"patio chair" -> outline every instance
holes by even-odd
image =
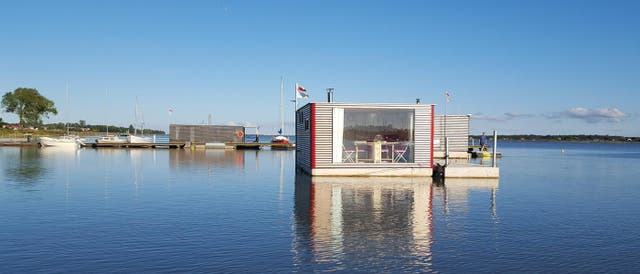
[[[396,146],[394,150],[394,157],[393,162],[398,162],[402,161],[403,162],[407,162],[407,160],[405,157],[407,151],[409,147],[409,145],[399,145],[401,146]]]
[[[343,162],[349,162],[354,163],[355,161],[354,156],[355,158],[355,149],[347,149],[344,145],[342,146],[343,152]]]
[[[392,146],[387,144],[382,144],[380,154],[381,154],[381,158],[383,161],[386,160],[388,161],[389,160],[393,161],[393,153],[391,150]]]

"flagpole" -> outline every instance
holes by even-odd
[[[294,97],[295,106],[294,109],[294,113],[297,113],[298,103],[297,97],[298,83],[295,84]]]
[[[294,90],[294,100],[291,100],[291,102],[294,102],[294,126],[295,124],[297,128],[297,84],[296,82],[296,86]],[[295,131],[295,126],[294,129]]]
[[[448,102],[447,97],[447,91],[445,91],[445,95],[444,110],[444,136],[445,140],[447,138],[446,129],[447,111],[447,106]]]

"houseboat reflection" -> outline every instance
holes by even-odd
[[[412,258],[408,265],[418,271],[430,270],[434,240],[434,209],[446,211],[450,206],[456,208],[460,205],[466,205],[469,191],[491,191],[491,214],[495,217],[495,191],[498,185],[498,179],[480,180],[471,179],[447,180],[446,185],[437,186],[427,177],[338,177],[310,176],[300,171],[296,174],[295,191],[295,235],[293,245],[298,260],[305,260],[309,257],[325,271],[340,270],[340,265],[345,262],[367,265],[380,264],[378,269],[384,269],[390,258]],[[441,216],[443,212],[436,212],[436,216]]]

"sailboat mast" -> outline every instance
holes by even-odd
[[[66,131],[66,135],[69,135],[68,117],[67,113],[69,108],[69,84],[67,81],[66,86],[66,105],[67,111],[66,109],[64,115]]]
[[[135,109],[134,113],[135,117],[134,126],[134,135],[137,135],[137,130],[139,126],[138,121],[138,99],[136,95],[135,100]]]
[[[106,118],[105,122],[106,126],[106,131],[107,137],[109,134],[109,130],[108,119],[109,121],[108,112],[109,114],[108,107],[108,103],[107,103],[106,110],[105,108]],[[105,89],[105,102],[109,102],[108,101],[108,89]]]
[[[143,136],[144,132],[145,123],[144,120],[144,113],[142,107],[140,111],[141,117],[141,133]]]
[[[283,130],[284,126],[283,115],[284,117],[283,106],[283,100],[284,94],[283,96],[284,89],[283,78],[281,75],[280,93],[280,133],[282,135],[284,135],[284,131]]]

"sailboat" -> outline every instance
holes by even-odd
[[[144,135],[144,117],[145,116],[141,115],[142,121],[139,125],[138,122],[138,116],[139,112],[138,107],[138,100],[136,96],[135,113],[135,120],[136,128],[134,128],[134,133],[133,135],[129,135],[128,134],[127,139],[129,143],[152,143],[153,141],[151,137],[146,137],[142,136],[143,133]],[[140,124],[141,134],[141,135],[137,135],[137,131]]]
[[[283,119],[283,90],[284,88],[283,79],[281,76],[280,95],[280,128],[278,131],[278,135],[273,137],[271,141],[272,144],[281,144],[285,146],[272,146],[272,149],[284,148],[286,149],[288,148],[290,143],[289,139],[285,136],[283,134],[284,123]]]
[[[129,142],[130,143],[152,143],[153,141],[154,140],[150,137],[148,137],[133,135],[129,135],[128,134],[127,139]]]
[[[74,136],[69,134],[69,127],[67,122],[66,127],[66,131],[67,131],[66,135],[55,138],[51,137],[40,137],[40,145],[43,147],[51,147],[70,148],[74,149],[78,148],[83,144],[84,144],[78,136]],[[67,105],[69,100],[69,87],[67,83],[66,89]]]
[[[40,145],[44,147],[51,147],[78,148],[82,143],[82,141],[76,136],[67,135],[56,138],[48,137],[40,137]]]
[[[124,139],[119,138],[118,136],[113,134],[109,134],[109,126],[108,119],[107,117],[106,124],[106,135],[99,138],[96,141],[97,144],[121,144],[126,142],[126,140]],[[105,97],[109,97],[107,95],[109,90],[105,90]]]

